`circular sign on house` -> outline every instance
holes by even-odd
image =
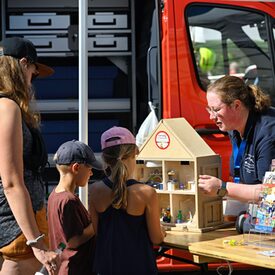
[[[155,138],[155,142],[158,148],[163,149],[161,150],[167,149],[170,144],[170,138],[168,134],[164,131],[160,131],[156,134]]]

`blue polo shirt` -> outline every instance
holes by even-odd
[[[275,108],[269,108],[266,112],[260,113],[250,112],[246,125],[244,134],[244,138],[246,141],[246,146],[242,157],[240,163],[240,182],[248,184],[255,184],[262,183],[265,172],[270,170],[270,167],[272,159],[275,159]],[[235,130],[229,132],[229,136],[232,144],[232,153],[230,161],[230,170],[231,176],[234,176],[234,153],[233,144],[236,143],[239,147],[242,140],[238,132]]]

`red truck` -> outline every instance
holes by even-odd
[[[148,49],[147,63],[149,84],[149,97],[159,108],[159,117],[166,118],[184,117],[191,124],[210,146],[214,151],[222,156],[222,175],[224,179],[228,179],[229,173],[229,158],[231,150],[226,134],[220,132],[210,120],[209,115],[205,109],[207,104],[205,95],[206,85],[226,74],[233,74],[242,78],[248,83],[257,84],[272,97],[273,105],[275,101],[274,71],[275,59],[274,39],[275,29],[274,19],[275,15],[275,3],[251,1],[217,1],[165,0],[156,2],[152,17],[155,21],[151,28],[151,34],[157,38],[152,39]]]
[[[231,147],[227,135],[219,131],[215,125],[209,120],[209,115],[205,109],[207,105],[205,91],[208,84],[227,74],[235,75],[244,79],[245,83],[258,85],[271,96],[273,106],[275,102],[275,42],[274,38],[275,32],[275,3],[252,1],[222,1],[216,0],[208,1],[200,0],[196,1],[188,0],[165,0],[156,2],[152,17],[155,21],[151,26],[151,34],[155,36],[155,40],[151,38],[151,43],[148,48],[147,63],[149,84],[149,98],[158,108],[159,116],[165,118],[184,117],[197,131],[216,153],[220,154],[222,158],[222,176],[224,180],[228,180],[229,174],[229,159],[231,152]],[[172,261],[167,262],[163,258],[159,263],[159,268],[165,270],[183,268],[187,268],[186,264],[182,266]],[[172,251],[172,255],[178,255],[178,251]]]

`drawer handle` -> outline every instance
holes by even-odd
[[[49,41],[48,45],[38,45],[34,44],[35,48],[39,49],[43,49],[52,48],[52,43],[53,42]]]
[[[28,19],[28,26],[51,26],[52,24],[52,20],[50,19],[48,19],[48,22],[32,22],[31,19]]]
[[[100,44],[97,44],[95,40],[93,43],[93,47],[96,48],[116,48],[117,46],[117,41],[114,41],[113,44],[108,44],[104,45]]]
[[[95,18],[93,20],[93,24],[94,26],[99,25],[99,26],[103,25],[108,26],[112,25],[116,25],[116,18],[114,18],[112,22],[97,22]]]

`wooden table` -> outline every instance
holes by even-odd
[[[260,251],[273,250],[275,249],[275,236],[272,237],[272,243],[268,243],[274,247],[266,247],[264,241],[267,237],[267,236],[255,234],[246,234],[244,235],[235,235],[228,237],[223,237],[210,240],[193,243],[189,245],[189,250],[192,254],[197,255],[196,262],[205,261],[205,257],[207,257],[229,261],[242,263],[271,269],[275,269],[275,257],[271,257],[258,254]],[[224,243],[225,240],[233,240],[239,243],[244,243],[243,245],[239,245],[233,246],[229,244]]]
[[[195,265],[199,266],[201,270],[201,273],[207,273],[208,269],[208,263],[213,261],[217,262],[217,260],[212,258],[206,258],[202,259],[202,257],[199,258],[195,255],[193,255],[193,260],[190,260],[190,257],[177,256],[166,253],[168,249],[176,249],[185,251],[189,251],[189,247],[194,243],[206,241],[211,240],[218,238],[231,236],[237,233],[234,227],[233,228],[220,229],[202,233],[200,232],[175,231],[167,231],[167,235],[164,240],[165,241],[161,244],[161,248],[158,254],[162,256],[176,260]]]
[[[188,251],[193,254],[193,259],[192,263],[200,266],[202,273],[207,271],[207,264],[211,262],[217,262],[218,259],[221,260],[236,262],[267,268],[275,269],[275,257],[267,257],[256,253],[265,250],[270,250],[272,248],[262,247],[255,245],[254,238],[255,234],[251,235],[243,235],[237,234],[235,228],[225,228],[216,230],[202,233],[192,232],[185,232],[167,231],[167,235],[162,244],[163,252],[160,251],[160,255],[190,263],[190,260],[182,259],[176,257],[172,257],[164,252],[168,249],[178,249]],[[249,241],[249,245],[236,246],[232,246],[228,244],[224,244],[224,240],[235,240],[239,242],[244,241]],[[275,239],[273,243],[275,246]]]
[[[200,242],[212,240],[218,238],[223,238],[235,235],[237,234],[237,231],[233,228],[221,228],[223,229],[219,229],[202,233],[201,232],[175,231],[166,231],[167,234],[162,245],[170,247],[188,250],[190,245],[197,242]]]

